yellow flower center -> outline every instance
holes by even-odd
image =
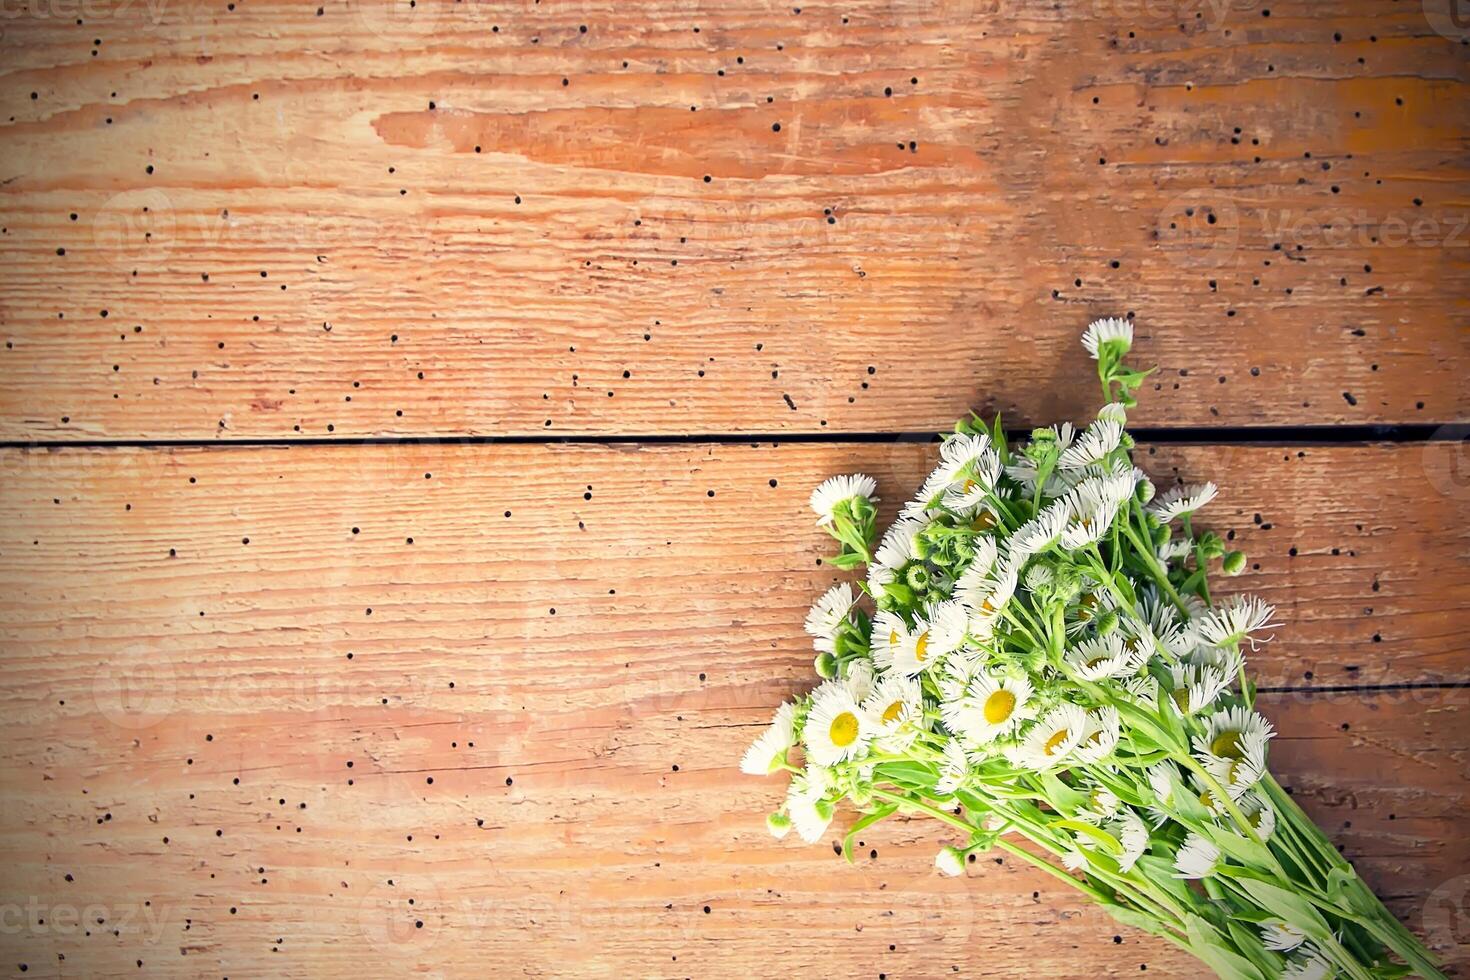
[[[983,715],[987,723],[994,725],[1003,723],[1011,717],[1016,705],[1016,697],[1012,692],[1002,689],[994,692],[987,698],[983,706]]]
[[[1089,611],[1095,609],[1098,603],[1096,595],[1090,593],[1083,596],[1079,601],[1080,607]]]
[[[1057,731],[1048,739],[1043,748],[1043,754],[1049,757],[1055,755],[1061,747],[1071,736],[1070,730],[1066,727]]]
[[[923,664],[927,656],[929,641],[929,631],[927,630],[920,634],[915,644],[915,658],[918,663]]]
[[[900,716],[905,703],[901,700],[895,700],[883,712],[881,718],[884,723],[891,723],[897,720]]]
[[[900,641],[900,635],[896,629],[890,631],[889,644],[892,648],[898,645]]]
[[[971,521],[971,528],[976,531],[986,531],[992,528],[996,525],[997,520],[994,514],[987,510],[983,510]]]
[[[1180,711],[1187,713],[1189,709],[1190,698],[1188,688],[1182,687],[1172,692],[1171,696],[1174,702]]]
[[[850,745],[856,740],[859,729],[858,719],[852,712],[844,711],[833,718],[829,727],[829,737],[833,744],[841,749]]]
[[[985,597],[981,605],[981,611],[988,614],[996,612],[996,608],[993,602],[993,595]]]
[[[968,494],[979,488],[981,486],[973,479],[967,477],[962,486],[963,493]]]
[[[1207,789],[1200,794],[1199,801],[1206,809],[1213,810],[1215,805],[1213,798]]]
[[[1241,733],[1233,731],[1225,731],[1216,736],[1212,741],[1210,747],[1213,754],[1220,758],[1225,759],[1239,760],[1243,758],[1243,752],[1240,745]]]
[[[1110,658],[1106,655],[1101,655],[1090,659],[1085,662],[1084,666],[1089,669],[1093,668],[1102,663],[1106,662]]]

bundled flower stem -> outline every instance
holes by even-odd
[[[1160,492],[1132,462],[1125,414],[1146,374],[1122,364],[1132,342],[1132,322],[1107,318],[1089,325],[1082,342],[1095,361],[1107,405],[1081,432],[1069,424],[1035,430],[1026,444],[1009,446],[1000,425],[965,419],[942,442],[939,464],[875,547],[875,482],[867,476],[833,477],[811,495],[819,520],[841,547],[831,562],[841,569],[867,568],[858,590],[841,583],[819,599],[805,623],[814,640],[820,687],[781,709],[741,760],[747,774],[789,773],[786,802],[766,820],[773,834],[820,841],[844,797],[863,813],[845,836],[845,854],[860,831],[896,813],[929,815],[957,833],[934,859],[940,872],[958,876],[972,855],[997,847],[1089,896],[1118,918],[1186,949],[1223,978],[1443,976],[1419,941],[1396,921],[1266,769],[1272,725],[1256,711],[1244,653],[1269,638],[1273,608],[1251,596],[1214,601],[1206,578],[1212,565],[1237,574],[1246,560],[1192,519],[1217,493],[1212,483]]]

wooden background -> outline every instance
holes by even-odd
[[[1143,464],[1158,480],[1215,478],[1225,489],[1211,516],[1253,559],[1240,584],[1277,602],[1288,625],[1255,658],[1266,708],[1282,733],[1272,764],[1388,903],[1460,975],[1470,966],[1470,465],[1463,442],[1470,413],[1470,17],[1446,0],[1078,0],[851,0],[835,3],[476,0],[9,0],[0,10],[0,969],[17,975],[795,977],[1197,976],[1195,965],[1009,859],[976,862],[965,879],[938,879],[929,863],[945,832],[923,821],[890,821],[866,834],[855,865],[763,830],[780,788],[732,769],[777,700],[811,683],[800,621],[813,595],[833,581],[803,499],[825,474],[862,468],[901,500],[933,460],[932,433],[972,406],[1023,426],[1088,415],[1098,397],[1076,335],[1090,317],[1136,314],[1139,360],[1161,366],[1139,408]]]

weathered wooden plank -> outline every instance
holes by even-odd
[[[157,714],[69,699],[36,724],[7,709],[0,744],[0,856],[7,866],[0,951],[12,963],[92,976],[131,972],[139,960],[150,975],[397,975],[414,970],[453,976],[518,971],[531,976],[1044,976],[1197,975],[1182,954],[1118,925],[1048,877],[1012,860],[979,860],[964,880],[939,879],[930,859],[946,835],[929,821],[895,821],[864,833],[855,867],[844,864],[828,846],[770,841],[760,815],[780,799],[780,783],[735,775],[730,767],[776,701],[806,682],[758,675],[727,655],[739,678],[662,681],[640,663],[617,663],[590,636],[536,676],[519,676],[493,648],[419,658],[389,684],[368,653],[345,665],[379,675],[362,681],[302,652],[298,663],[319,678],[307,691],[259,660],[221,652],[210,678],[182,676]],[[1465,715],[1470,696],[1464,689],[1348,695],[1265,695],[1262,705],[1281,729],[1272,764],[1400,917],[1452,963],[1470,963],[1470,946],[1456,927],[1470,845],[1460,830],[1469,793]]]
[[[1082,976],[1191,971],[1179,954],[1125,930],[1024,865],[979,863],[962,882],[935,878],[929,864],[943,833],[921,822],[890,824],[867,833],[855,868],[826,848],[769,841],[759,819],[779,788],[730,768],[773,703],[810,682],[798,625],[808,599],[828,581],[802,499],[822,474],[863,466],[891,497],[916,482],[933,449],[920,445],[490,446],[408,444],[237,449],[7,451],[0,519],[0,855],[5,863],[3,961],[90,975],[129,973],[305,976],[370,971],[604,976],[1007,975]],[[1338,683],[1346,640],[1359,637],[1362,680],[1394,683],[1465,677],[1464,492],[1452,482],[1455,446],[1285,449],[1162,446],[1140,457],[1157,474],[1215,475],[1225,486],[1217,526],[1237,525],[1262,566],[1240,580],[1282,603],[1289,627],[1256,658],[1266,679]],[[1274,763],[1297,794],[1407,922],[1457,962],[1470,956],[1454,926],[1470,845],[1459,831],[1467,795],[1466,690],[1270,693],[1264,706],[1282,731]]]
[[[800,624],[811,601],[835,579],[820,560],[830,542],[814,528],[805,500],[810,488],[830,473],[863,469],[877,476],[888,513],[919,483],[936,453],[931,445],[895,444],[585,446],[430,444],[205,449],[6,451],[0,510],[0,621],[13,703],[50,715],[54,698],[86,702],[96,667],[152,657],[205,684],[234,674],[238,657],[285,684],[305,674],[394,689],[419,665],[449,658],[475,685],[546,678],[566,697],[598,703],[601,682],[564,667],[569,648],[586,646],[608,661],[683,688],[699,672],[719,682],[805,675],[810,662]],[[1215,479],[1224,488],[1209,523],[1252,557],[1250,569],[1216,588],[1257,591],[1279,606],[1284,628],[1252,658],[1262,684],[1294,687],[1470,681],[1463,638],[1470,621],[1466,544],[1470,495],[1456,479],[1457,444],[1349,447],[1144,446],[1137,459],[1158,478]]]
[[[1136,311],[1142,358],[1163,368],[1138,418],[1151,425],[1449,421],[1470,416],[1466,297],[1470,295],[1464,36],[1432,3],[1284,1],[1265,10],[1231,5],[862,1],[794,7],[754,0],[676,8],[650,0],[529,5],[371,0],[125,3],[83,18],[37,0],[6,11],[0,95],[0,439],[209,438],[388,434],[928,430],[979,404],[1023,423],[1082,413],[1094,400],[1075,332],[1094,314]]]

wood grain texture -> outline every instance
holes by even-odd
[[[876,0],[796,6],[750,0],[713,4],[345,0],[130,0],[74,12],[65,0],[16,0],[0,23],[0,439],[276,438],[290,435],[926,431],[977,405],[1026,423],[1082,414],[1095,400],[1075,335],[1093,315],[1136,312],[1141,360],[1163,368],[1137,419],[1149,425],[1447,422],[1470,417],[1470,202],[1466,36],[1437,8],[1447,2],[1109,3]]]
[[[222,449],[6,451],[0,520],[0,859],[5,865],[0,957],[37,971],[187,975],[477,974],[515,969],[528,976],[1001,976],[1194,975],[1187,959],[1112,922],[1024,865],[978,862],[965,880],[939,880],[929,864],[943,832],[921,821],[889,823],[864,835],[857,867],[843,865],[827,847],[771,842],[760,821],[780,790],[731,766],[778,699],[811,683],[799,623],[809,601],[830,579],[803,498],[821,475],[858,466],[876,474],[891,502],[920,478],[934,450],[920,445],[483,446],[411,444]],[[1469,692],[1442,683],[1470,680],[1464,657],[1466,491],[1449,480],[1455,445],[1289,449],[1162,446],[1139,457],[1157,475],[1215,476],[1226,488],[1214,526],[1233,527],[1261,565],[1235,582],[1279,601],[1287,626],[1254,659],[1264,679],[1327,688],[1262,696],[1281,733],[1275,768],[1397,912],[1454,963],[1470,959],[1455,925],[1470,848],[1460,829],[1470,787]],[[1355,683],[1442,682],[1437,688],[1343,691]]]

